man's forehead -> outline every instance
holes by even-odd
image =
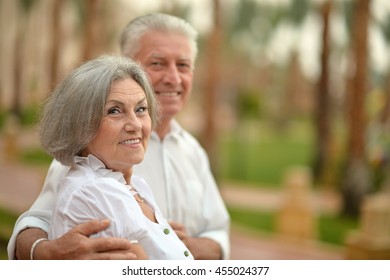
[[[162,54],[160,53],[155,52],[151,53],[151,55],[152,58],[163,59],[167,58],[167,55]],[[189,54],[187,55],[182,55],[177,58],[179,60],[191,61],[190,55]]]

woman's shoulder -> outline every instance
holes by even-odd
[[[151,189],[146,181],[143,177],[137,175],[133,175],[131,178],[131,182],[133,186],[134,185],[137,190],[138,191],[143,190],[144,192],[148,192],[152,193]]]
[[[153,201],[155,200],[154,197],[153,193],[149,185],[143,177],[135,175],[133,175],[131,179],[132,184],[135,189],[143,196],[152,199]]]

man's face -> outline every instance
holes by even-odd
[[[181,35],[156,31],[150,31],[141,37],[139,50],[133,58],[140,62],[150,78],[160,105],[160,118],[162,121],[171,119],[182,110],[190,95],[192,87],[193,75],[193,65],[191,49],[187,38]]]

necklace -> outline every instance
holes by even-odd
[[[137,202],[142,203],[146,202],[145,201],[144,198],[142,198],[140,194],[131,186],[130,186],[129,190]]]
[[[135,194],[134,196],[135,200],[140,203],[144,203],[145,201],[138,193],[138,198]]]

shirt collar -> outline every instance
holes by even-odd
[[[107,169],[103,162],[92,154],[90,154],[86,157],[76,156],[75,159],[75,163],[80,165],[83,166],[87,166],[91,168],[94,171],[99,174],[103,177],[109,177],[114,179],[124,184],[126,184],[126,182],[122,173],[117,171],[114,171],[110,169]]]
[[[170,130],[167,134],[165,138],[171,137],[173,138],[177,138],[181,136],[184,131],[184,130],[180,125],[175,119],[172,119],[170,123]],[[156,132],[154,131],[152,131],[151,136],[151,138],[158,140],[160,139]]]

